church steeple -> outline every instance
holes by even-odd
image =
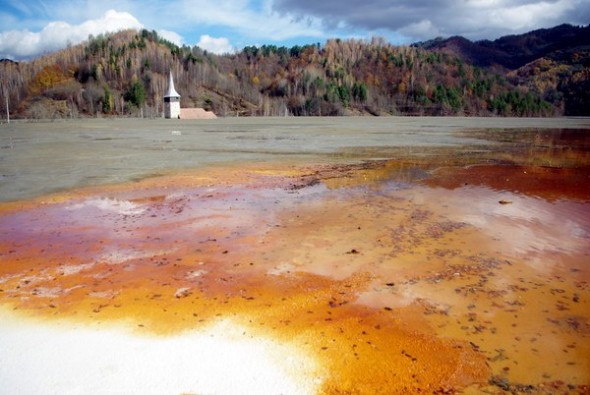
[[[176,92],[173,79],[172,73],[170,70],[169,77],[168,90],[165,96],[163,97],[180,97],[180,95]]]
[[[169,78],[168,89],[164,97],[164,114],[165,118],[180,118],[180,96],[175,89],[172,73],[170,70]]]

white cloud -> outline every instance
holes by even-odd
[[[436,37],[440,35],[440,33],[430,20],[425,19],[418,22],[410,24],[398,30],[400,33],[406,36],[413,37]]]
[[[6,10],[0,10],[0,25],[0,57],[24,59],[63,48],[69,43],[76,44],[88,38],[88,34],[98,34],[128,28],[145,28],[157,31],[160,36],[178,45],[198,41],[199,36],[207,32],[214,37],[204,35],[199,44],[215,53],[234,51],[236,46],[250,45],[253,41],[267,43],[300,37],[327,38],[319,18],[294,18],[290,15],[277,12],[272,6],[272,0],[218,0],[214,2],[207,0],[178,0],[171,3],[155,0],[146,3],[139,0],[102,0],[98,2],[90,2],[82,0],[52,0],[50,6],[44,7],[50,3],[40,0],[30,0],[24,5],[27,17],[22,19]],[[84,19],[88,15],[103,16],[89,20]]]
[[[546,3],[544,2],[532,4],[526,4],[513,7],[506,7],[495,10],[489,9],[490,23],[500,28],[516,30],[522,30],[533,29],[539,24],[545,25],[559,22],[559,17],[574,8],[570,1],[558,1],[554,3]]]
[[[317,20],[323,22],[323,28],[333,31],[344,26],[353,31],[369,31],[384,30],[401,33],[409,36],[413,39],[428,39],[438,35],[462,35],[472,39],[488,38],[492,39],[503,35],[521,33],[535,29],[554,26],[562,23],[587,24],[590,16],[590,2],[586,0],[442,0],[438,1],[420,0],[364,0],[361,8],[353,0],[274,0],[272,8],[283,18],[290,15],[296,20],[312,20],[314,27]]]
[[[184,44],[184,40],[182,36],[175,32],[163,29],[158,29],[157,32],[159,36],[175,44],[180,46]]]
[[[293,18],[292,16],[276,12],[267,0],[262,3],[258,9],[254,8],[254,1],[238,0],[220,0],[213,2],[206,0],[185,0],[178,6],[182,11],[178,16],[179,23],[185,26],[197,24],[201,26],[223,28],[231,32],[238,32],[240,38],[254,39],[259,40],[263,38],[264,42],[282,40],[301,36],[314,37],[325,37],[323,29],[319,20],[315,18]]]
[[[94,32],[102,33],[116,31],[124,29],[133,28],[139,29],[144,26],[131,14],[127,12],[121,12],[111,9],[106,12],[103,17],[95,20],[90,20],[73,27],[83,34]]]
[[[200,36],[200,41],[196,44],[201,48],[213,53],[217,54],[221,54],[235,52],[235,48],[231,45],[228,39],[224,37],[215,38],[206,34]]]
[[[151,0],[147,2],[139,0],[104,0],[98,1],[76,0],[29,0],[25,1],[9,0],[11,6],[0,10],[0,31],[0,57],[26,58],[63,48],[69,43],[75,44],[87,38],[89,34],[98,34],[128,28],[155,29],[161,37],[179,45],[200,40],[198,45],[215,53],[232,52],[237,47],[259,43],[270,43],[293,39],[318,40],[330,37],[365,37],[376,33],[383,36],[402,35],[406,41],[428,39],[437,36],[462,35],[472,39],[495,38],[501,35],[518,33],[542,27],[550,27],[561,23],[586,24],[590,14],[590,2],[586,0],[443,0],[436,2],[425,0],[365,0],[362,7],[350,0],[223,0]],[[101,17],[85,21],[89,15]]]
[[[113,10],[108,10],[103,16],[97,19],[89,20],[77,25],[71,25],[65,22],[58,21],[49,23],[39,32],[33,32],[26,30],[19,31],[13,30],[0,33],[0,57],[12,56],[18,58],[22,58],[33,57],[42,53],[56,50],[63,48],[69,44],[77,44],[87,39],[90,34],[96,35],[98,34],[117,31],[130,28],[139,29],[143,26],[134,16],[126,12],[120,12]]]

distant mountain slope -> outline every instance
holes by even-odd
[[[247,47],[237,53],[218,56],[196,47],[178,46],[159,37],[156,32],[131,30],[89,38],[87,42],[58,51],[28,62],[0,61],[0,103],[5,103],[7,94],[12,118],[54,118],[100,116],[135,116],[160,117],[163,111],[163,95],[167,87],[168,73],[172,71],[177,89],[181,96],[181,108],[202,107],[221,116],[239,116],[409,115],[526,116],[590,115],[590,52],[586,37],[590,27],[576,28],[566,25],[527,34],[474,43],[459,37],[433,41],[415,46],[394,46],[377,37],[371,41],[331,39],[326,42],[289,48],[269,45]],[[4,104],[0,108],[0,117],[4,119],[5,109]]]
[[[415,44],[423,49],[442,51],[459,57],[470,64],[481,67],[501,66],[510,70],[515,70],[537,59],[545,57],[550,58],[560,58],[565,53],[590,50],[590,25],[583,27],[578,27],[565,24],[548,29],[541,29],[518,35],[511,35],[499,38],[493,41],[485,40],[473,42],[465,38],[456,36],[446,39],[437,39]]]

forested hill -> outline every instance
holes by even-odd
[[[590,115],[590,88],[589,43],[577,42],[572,50],[560,49],[561,56],[542,56],[514,70],[472,65],[471,60],[445,48],[427,48],[423,46],[393,46],[378,38],[368,41],[333,39],[325,43],[287,48],[270,45],[247,47],[238,53],[217,56],[195,47],[179,47],[161,38],[152,30],[121,32],[104,36],[90,37],[88,41],[28,62],[0,61],[1,84],[1,115],[5,115],[5,95],[8,95],[11,118],[45,118],[99,116],[133,116],[160,117],[163,111],[162,97],[167,87],[168,71],[172,71],[182,107],[203,107],[221,116],[346,115],[361,114],[541,116],[566,115]]]

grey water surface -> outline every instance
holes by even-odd
[[[419,152],[420,147],[453,146],[481,144],[485,141],[457,136],[455,132],[473,129],[508,128],[590,128],[590,120],[582,118],[534,118],[375,117],[302,118],[283,117],[279,118],[224,118],[209,120],[119,119],[86,119],[38,122],[16,121],[0,124],[0,201],[9,201],[34,197],[75,187],[130,181],[183,169],[188,169],[214,165],[254,161],[292,163],[346,162],[373,159],[370,148],[411,147]]]

